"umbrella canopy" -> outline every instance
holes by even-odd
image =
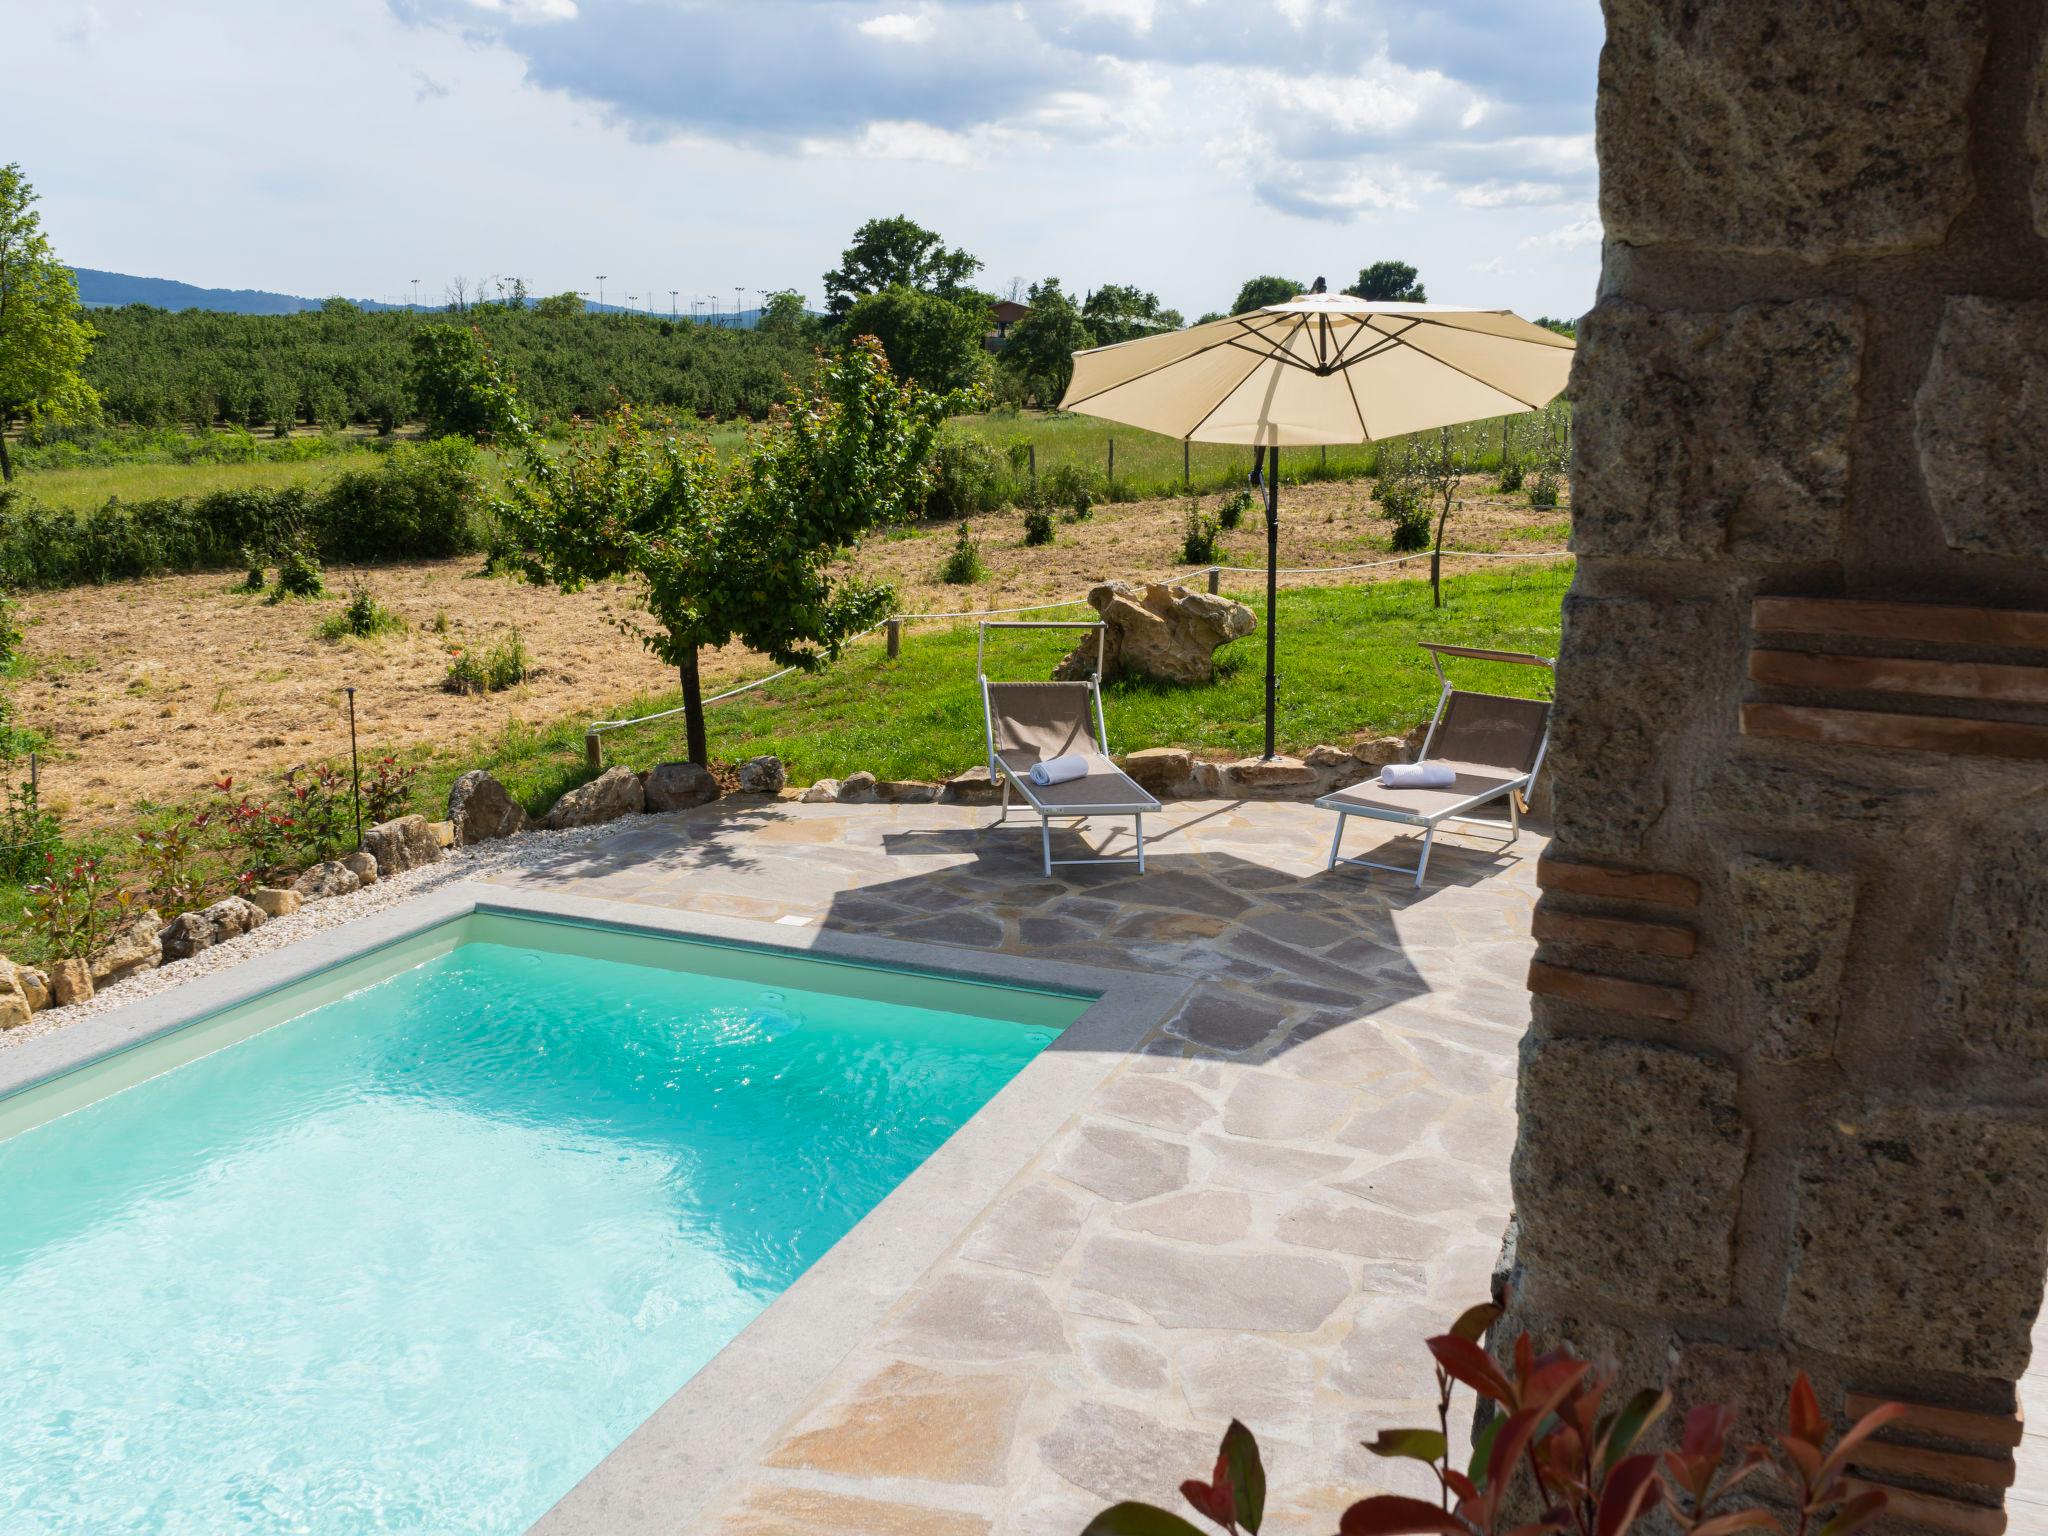
[[[1309,295],[1234,317],[1074,354],[1074,372],[1060,407],[1179,438],[1260,446],[1309,446],[1378,440],[1436,427],[1543,408],[1565,387],[1574,348],[1571,340],[1502,310],[1368,301],[1341,295]]]
[[[1486,418],[1543,409],[1565,388],[1574,342],[1505,310],[1373,301],[1316,292],[1230,318],[1075,353],[1073,374],[1060,407],[1185,440],[1249,445],[1263,461],[1268,551],[1265,702],[1265,757],[1276,754],[1278,489],[1280,448],[1371,441]]]

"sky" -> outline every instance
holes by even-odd
[[[1572,317],[1591,306],[1600,258],[1591,116],[1601,27],[1597,0],[447,0],[0,0],[0,160],[19,160],[41,194],[46,229],[70,263],[215,286],[392,300],[441,301],[453,280],[522,277],[534,293],[576,290],[679,312],[789,287],[820,303],[823,274],[866,218],[905,213],[982,259],[991,291],[1055,274],[1075,293],[1109,281],[1139,285],[1190,317],[1227,308],[1242,280],[1262,272],[1342,287],[1379,258],[1413,262],[1434,300]]]

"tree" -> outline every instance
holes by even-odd
[[[1266,306],[1288,302],[1303,293],[1303,285],[1293,280],[1275,276],[1260,276],[1249,280],[1243,284],[1230,311],[1232,315],[1243,314]]]
[[[829,316],[840,320],[860,297],[892,287],[903,287],[949,299],[957,298],[984,264],[961,248],[946,249],[941,236],[903,216],[868,221],[857,230],[852,244],[842,252],[839,265],[823,276]]]
[[[550,318],[565,318],[582,316],[586,311],[585,302],[581,295],[572,290],[542,297],[533,304],[533,310],[538,315]]]
[[[927,388],[940,392],[973,389],[985,381],[991,366],[983,343],[991,324],[988,311],[977,295],[960,302],[896,284],[860,298],[845,311],[843,332],[847,337],[874,336],[880,341],[893,369]]]
[[[73,274],[55,255],[34,208],[37,197],[17,163],[0,167],[0,480],[12,480],[12,468],[5,444],[5,430],[19,416],[32,422],[90,420],[98,414],[99,397],[79,373],[92,347],[94,332],[84,320]]]
[[[806,308],[803,296],[792,290],[780,290],[768,296],[757,320],[756,329],[766,334],[782,336],[795,340],[808,341],[814,338],[819,328],[818,323]]]
[[[1370,301],[1426,303],[1426,292],[1413,265],[1397,261],[1378,261],[1362,269],[1355,284],[1343,291],[1349,295]]]
[[[1000,365],[1022,381],[1026,394],[1048,409],[1058,403],[1071,378],[1074,352],[1097,344],[1079,310],[1063,292],[1058,277],[1031,285],[1028,297],[1030,312],[1014,325]]]
[[[1471,467],[1462,441],[1447,427],[1438,430],[1434,435],[1424,434],[1415,440],[1414,471],[1436,513],[1436,526],[1430,567],[1434,607],[1441,607],[1441,561],[1447,524],[1461,480]]]
[[[670,423],[623,408],[558,454],[528,425],[517,399],[487,358],[480,399],[522,466],[496,509],[517,543],[512,565],[527,579],[573,591],[592,581],[636,577],[651,627],[629,626],[651,652],[680,672],[690,761],[709,763],[697,658],[702,649],[738,641],[782,666],[814,670],[837,657],[845,643],[892,611],[894,590],[859,579],[833,579],[832,564],[868,531],[915,518],[930,487],[932,455],[943,417],[963,401],[894,377],[878,343],[863,339],[825,360],[749,442],[738,462],[722,464],[702,437],[684,439]]]
[[[473,327],[439,323],[416,332],[411,339],[412,361],[410,385],[416,411],[432,435],[479,436],[493,426],[485,388],[491,368],[481,333]]]
[[[1109,284],[1088,293],[1080,311],[1097,345],[1107,345],[1181,327],[1185,322],[1178,311],[1162,307],[1156,295],[1131,285]]]

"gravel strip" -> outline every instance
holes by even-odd
[[[111,985],[84,1002],[39,1011],[25,1024],[0,1032],[0,1050],[64,1028],[96,1014],[163,991],[385,908],[446,884],[530,870],[566,850],[593,844],[639,825],[640,817],[627,817],[614,822],[566,831],[535,831],[467,848],[444,850],[441,861],[396,875],[348,895],[307,903],[295,914],[270,920],[248,934],[217,944],[188,959],[170,962]]]

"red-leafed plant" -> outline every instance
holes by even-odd
[[[1787,1425],[1773,1446],[1751,1445],[1729,1460],[1730,1409],[1715,1404],[1696,1407],[1686,1415],[1678,1447],[1660,1452],[1636,1449],[1671,1404],[1668,1392],[1643,1390],[1616,1409],[1606,1406],[1613,1379],[1563,1351],[1537,1355],[1526,1333],[1518,1339],[1506,1370],[1479,1343],[1501,1312],[1486,1304],[1467,1310],[1446,1334],[1429,1339],[1439,1393],[1439,1427],[1384,1431],[1365,1448],[1382,1457],[1414,1459],[1431,1467],[1440,1485],[1439,1503],[1394,1494],[1366,1498],[1343,1512],[1339,1536],[1624,1536],[1660,1508],[1670,1529],[1693,1536],[1789,1531],[1777,1512],[1752,1504],[1732,1506],[1735,1490],[1761,1471],[1773,1473],[1783,1488],[1792,1536],[1851,1536],[1885,1511],[1886,1495],[1848,1483],[1842,1470],[1855,1445],[1904,1411],[1894,1403],[1874,1409],[1827,1450],[1825,1422],[1809,1379],[1801,1371],[1790,1394]],[[1265,1475],[1254,1435],[1234,1420],[1225,1433],[1211,1479],[1184,1481],[1180,1491],[1194,1508],[1230,1535],[1259,1532],[1264,1519]],[[1092,1520],[1082,1536],[1201,1536],[1201,1530],[1180,1516],[1141,1502],[1118,1503]],[[1495,1406],[1463,1472],[1450,1465],[1448,1428],[1455,1385],[1461,1383]],[[1511,1491],[1526,1478],[1535,1498],[1510,1500]]]

